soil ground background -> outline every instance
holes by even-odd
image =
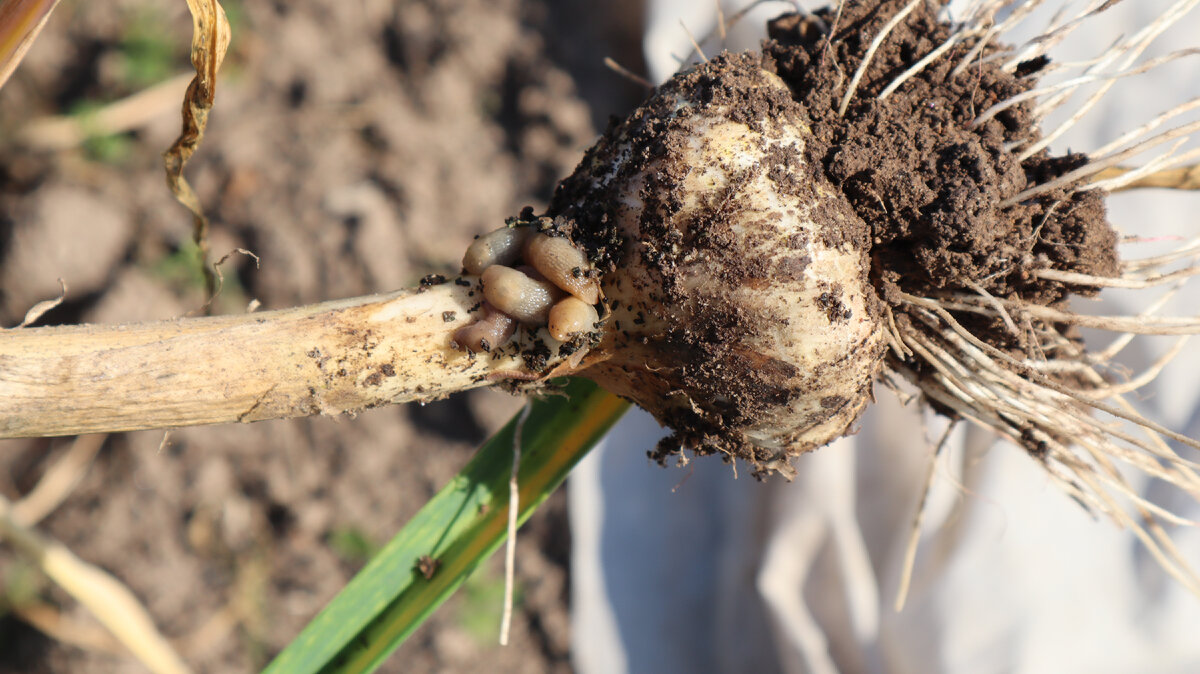
[[[210,213],[213,258],[243,247],[261,257],[261,268],[240,254],[227,261],[217,313],[243,312],[251,298],[271,309],[410,286],[428,272],[453,273],[471,236],[495,228],[526,204],[540,209],[610,116],[630,109],[642,92],[601,65],[606,54],[641,72],[639,0],[610,3],[455,0],[344,3],[314,0],[297,3],[224,3],[235,30],[205,141],[186,172]],[[348,418],[321,418],[171,431],[109,435],[81,483],[38,528],[127,583],[198,672],[254,672],[275,655],[393,533],[471,457],[475,447],[519,408],[521,401],[501,393],[478,390],[433,404],[383,408]],[[124,322],[179,317],[200,307],[203,287],[191,257],[189,216],[165,188],[160,155],[179,131],[178,98],[167,97],[138,111],[134,130],[115,133],[97,123],[96,108],[186,71],[191,25],[183,2],[120,0],[101,4],[64,0],[25,62],[0,94],[0,326],[15,326],[32,304],[58,295],[58,277],[70,286],[66,302],[37,323]],[[501,558],[494,559],[392,657],[383,672],[568,671],[568,537],[561,492],[522,531],[518,548],[519,594],[513,647],[495,646],[502,591]],[[10,547],[0,546],[0,672],[141,672],[130,658],[72,646],[38,632],[8,610],[15,604],[37,598],[87,626],[90,620],[65,594],[39,579]],[[73,438],[0,441],[0,493],[14,500],[27,493],[73,442]],[[70,115],[92,134],[60,150],[26,135],[30,126],[53,115]]]

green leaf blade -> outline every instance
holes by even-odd
[[[366,672],[372,671],[462,584],[472,571],[500,547],[507,533],[508,481],[510,476],[514,433],[517,425],[516,418],[485,443],[474,459],[394,537],[266,669],[267,673]],[[519,478],[521,524],[562,482],[568,473],[626,410],[629,405],[585,380],[571,380],[564,390],[565,395],[536,401],[522,430],[523,447]],[[427,579],[417,566],[423,557],[437,566]]]

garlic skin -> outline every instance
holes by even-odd
[[[576,223],[571,238],[593,248],[592,257],[609,266],[601,287],[609,307],[605,335],[583,373],[610,390],[636,402],[677,433],[652,454],[661,461],[684,448],[749,460],[759,473],[791,473],[788,457],[820,447],[846,433],[870,400],[872,382],[880,368],[885,347],[881,304],[871,284],[868,229],[833,186],[805,158],[805,116],[782,80],[761,68],[758,56],[724,56],[720,81],[701,66],[677,76],[591,150],[573,176],[562,184],[549,210]]]

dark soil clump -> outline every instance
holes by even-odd
[[[1031,89],[1044,62],[1021,64],[1013,74],[1000,69],[1001,60],[986,59],[1004,46],[989,46],[958,74],[953,72],[976,44],[971,38],[961,41],[880,101],[878,96],[905,71],[952,36],[950,26],[939,21],[933,3],[922,3],[890,32],[872,58],[843,115],[837,113],[848,84],[859,67],[872,40],[907,3],[901,0],[846,3],[840,17],[830,8],[815,13],[834,33],[827,39],[815,21],[788,14],[772,22],[764,53],[810,116],[813,136],[808,155],[843,192],[873,233],[877,281],[884,290],[895,286],[913,295],[928,296],[944,290],[974,292],[973,284],[995,295],[1045,304],[1061,301],[1069,289],[1030,277],[1029,270],[1044,267],[1108,277],[1117,273],[1116,235],[1106,221],[1102,195],[1093,190],[1069,195],[1064,189],[1003,209],[999,203],[1025,189],[1046,182],[1086,162],[1082,155],[1052,157],[1044,150],[1021,164],[1009,149],[1038,141],[1041,132],[1030,103],[1015,104],[976,126],[975,119],[992,106]]]

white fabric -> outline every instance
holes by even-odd
[[[618,672],[1200,672],[1200,601],[1168,578],[1131,535],[1090,517],[1051,483],[1036,463],[1009,445],[995,446],[983,432],[958,428],[937,468],[907,607],[899,614],[892,609],[907,537],[932,447],[945,422],[921,419],[880,387],[879,402],[864,417],[860,433],[798,460],[796,482],[759,484],[712,457],[666,471],[649,464],[644,454],[663,434],[645,413],[631,413],[571,478],[570,507],[574,545],[572,588],[574,664],[583,674]],[[1054,147],[1095,148],[1176,103],[1200,95],[1195,64],[1131,78]],[[665,79],[691,49],[680,19],[695,36],[709,33],[716,18],[712,2],[650,1],[646,47],[653,78]],[[1145,236],[1196,235],[1200,194],[1143,193],[1112,198],[1110,220],[1128,233]],[[1194,437],[1200,437],[1200,351],[1185,351],[1142,399],[1146,414]],[[1121,3],[1053,55],[1077,60],[1093,55],[1121,33],[1130,34],[1166,9],[1166,0]],[[1200,506],[1155,482],[1136,481],[1151,499],[1200,520]],[[731,38],[731,45],[753,46],[765,18],[787,8],[779,3],[755,12]],[[1197,46],[1200,16],[1192,15],[1161,39],[1164,49]],[[1107,295],[1099,310],[1135,313],[1148,303],[1143,293]],[[1200,535],[1189,529],[1173,531],[1185,555],[1200,567]],[[1165,343],[1128,350],[1129,367],[1148,364]],[[1197,291],[1173,302],[1176,313],[1196,313]],[[1060,2],[1051,0],[1028,25],[1040,27]],[[1139,256],[1156,252],[1152,244],[1132,249]],[[722,2],[727,17],[742,3]]]

